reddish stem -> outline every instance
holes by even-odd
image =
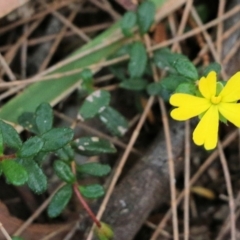
[[[82,205],[88,213],[92,219],[94,223],[95,223],[98,228],[101,228],[101,224],[99,220],[96,217],[92,211],[89,207],[85,200],[82,196],[79,190],[78,191],[78,186],[76,182],[74,185],[73,183],[73,188],[76,195],[78,199]]]
[[[0,156],[0,161],[2,161],[8,159],[12,159],[16,158],[16,154],[9,154],[11,155],[6,155]]]

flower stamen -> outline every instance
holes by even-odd
[[[211,103],[213,104],[217,104],[221,102],[222,97],[220,96],[212,96],[211,99]]]

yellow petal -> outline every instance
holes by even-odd
[[[199,90],[203,96],[204,98],[208,99],[212,98],[211,97],[216,95],[216,84],[217,80],[216,76],[216,72],[212,71],[207,75],[206,79],[205,77],[202,77],[199,81]]]
[[[232,102],[236,101],[240,99],[240,72],[238,72],[230,78],[227,82],[227,83],[223,89],[220,93],[219,95],[222,96],[222,102]]]
[[[209,109],[204,115],[201,119],[194,131],[193,134],[193,141],[194,141],[196,145],[204,145],[205,149],[209,150],[215,148],[217,144],[218,134],[219,117],[218,108],[216,105],[212,105]]]
[[[173,109],[170,114],[173,119],[183,121],[181,120],[186,120],[193,117],[197,116],[204,112],[211,106],[210,102],[206,99],[186,94],[176,93],[178,94],[173,94],[170,99],[170,104],[174,105],[172,106],[177,106],[178,108]]]
[[[219,111],[227,120],[231,122],[238,127],[240,127],[240,104],[238,103],[220,103],[218,106]]]

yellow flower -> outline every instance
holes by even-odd
[[[181,121],[189,119],[193,117],[201,115],[200,121],[195,129],[193,133],[193,140],[196,145],[204,145],[205,149],[209,150],[215,148],[217,144],[218,135],[219,117],[219,113],[226,119],[231,122],[238,127],[240,127],[240,103],[236,103],[240,98],[240,72],[237,73],[230,78],[221,92],[217,95],[217,81],[216,72],[212,71],[206,77],[202,77],[199,81],[198,87],[202,97],[195,96],[187,94],[179,93],[173,94],[170,98],[170,102],[173,106],[178,107],[171,111],[171,115],[173,119]]]

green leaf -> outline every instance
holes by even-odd
[[[192,62],[191,62],[187,59],[183,59],[181,58],[176,60],[173,65],[176,70],[179,74],[192,80],[198,80],[199,77],[198,74],[196,67],[194,66]]]
[[[27,172],[28,176],[28,181],[27,181],[29,188],[33,191],[38,194],[40,194],[46,191],[47,189],[47,178],[45,174],[44,174],[42,170],[38,165],[33,159],[18,159],[19,164],[20,164],[24,167]]]
[[[43,134],[41,137],[44,142],[44,144],[42,150],[43,151],[47,152],[57,150],[63,147],[72,140],[74,134],[72,129],[70,128],[54,128],[49,131]]]
[[[94,117],[98,113],[100,112],[109,104],[110,100],[110,93],[104,90],[97,90],[88,96],[85,100],[79,111],[78,118],[82,120],[83,120]]]
[[[128,128],[128,123],[126,119],[117,111],[109,106],[105,108],[99,115],[100,120],[104,123],[108,130],[114,135],[119,136],[123,136],[127,130]]]
[[[219,112],[219,120],[225,124],[227,124],[228,120]]]
[[[171,74],[171,75],[168,76],[164,78],[159,82],[149,84],[147,88],[147,91],[149,95],[156,95],[160,96],[166,101],[168,101],[169,98],[172,93],[175,92],[178,86],[183,83],[190,83],[194,84],[191,80],[185,77]]]
[[[109,165],[105,164],[90,162],[92,163],[86,163],[81,165],[77,165],[77,171],[82,174],[87,174],[93,176],[101,177],[106,175],[110,173],[111,169]]]
[[[1,129],[0,130],[0,156],[2,156],[4,151],[4,146],[3,135]]]
[[[173,93],[180,84],[185,83],[190,83],[195,84],[195,82],[193,82],[187,78],[183,76],[173,75],[172,74],[164,78],[160,81],[160,83],[164,89],[168,90],[171,93]]]
[[[68,145],[64,146],[65,147],[59,149],[56,151],[56,155],[58,156],[60,160],[69,161],[73,160],[74,158],[74,151],[70,145]]]
[[[162,90],[163,90],[163,86],[162,86],[161,82],[154,82],[149,84],[148,83],[147,89],[147,93],[152,96],[161,96]]]
[[[128,65],[128,69],[130,76],[130,78],[138,78],[142,76],[145,70],[147,63],[147,55],[146,50],[144,46],[141,42],[136,42],[132,44],[129,55],[130,55],[130,60]]]
[[[131,90],[140,91],[145,89],[147,85],[148,84],[146,80],[142,79],[129,79],[131,80],[126,80],[120,83],[120,87],[124,88],[125,89]]]
[[[36,156],[33,157],[35,158],[33,158],[35,162],[39,165],[42,165],[43,161],[47,159],[46,158],[49,153],[44,152],[40,151]]]
[[[66,163],[62,161],[58,160],[54,161],[54,170],[57,176],[62,180],[68,183],[74,183],[76,180],[75,176],[72,172],[70,166]]]
[[[207,76],[209,72],[214,71],[217,73],[220,73],[221,71],[221,65],[219,63],[215,62],[214,63],[210,63],[203,71],[203,75],[206,76]]]
[[[43,145],[43,143],[42,139],[36,136],[30,138],[25,142],[23,144],[21,148],[18,153],[18,156],[24,158],[32,157],[38,154],[41,149],[42,149]]]
[[[159,50],[154,52],[154,56],[153,59],[155,64],[161,69],[169,71],[173,73],[176,73],[175,69],[172,66],[172,65],[178,56],[179,54],[172,53],[168,48],[163,48]],[[182,57],[185,58],[185,56]]]
[[[89,69],[84,69],[80,74],[80,76],[84,82],[93,82],[93,75],[91,70]]]
[[[14,160],[3,160],[1,163],[1,167],[4,174],[8,183],[12,184],[16,186],[20,186],[24,184],[25,184],[28,179],[28,175],[27,172],[23,166],[22,166]]]
[[[217,82],[216,86],[217,84],[216,89],[216,96],[218,96],[222,90],[223,90],[224,86],[222,83],[222,82],[217,81]]]
[[[21,114],[18,118],[18,123],[26,129],[31,132],[37,134],[39,133],[38,130],[36,123],[36,118],[35,113],[29,112],[25,112]]]
[[[83,155],[90,156],[98,155],[102,153],[115,153],[116,151],[116,150],[113,144],[110,142],[104,139],[100,139],[97,137],[81,137],[83,138],[76,139],[72,144],[75,149],[81,154]]]
[[[93,92],[94,91],[93,80],[93,75],[90,69],[84,69],[80,74],[81,79],[82,77],[81,86],[81,90],[83,90],[87,91],[88,94]]]
[[[153,2],[149,1],[143,1],[139,7],[138,7],[137,12],[138,24],[140,29],[140,33],[143,35],[146,31],[147,33],[154,21],[155,11],[155,6]]]
[[[22,146],[22,142],[16,130],[10,125],[1,120],[0,121],[0,128],[2,132],[3,141],[8,147],[19,150],[21,147]]]
[[[126,37],[130,37],[134,34],[131,31],[134,26],[135,26],[137,21],[137,17],[135,12],[129,11],[130,12],[126,12],[123,17],[121,23],[121,28],[123,33]]]
[[[16,236],[14,236],[13,235],[12,240],[24,240],[24,238]]]
[[[181,84],[180,84],[177,88],[175,92],[178,93],[184,93],[192,95],[195,95],[197,89],[195,85],[192,83],[183,83]]]
[[[52,109],[49,103],[41,103],[37,108],[35,113],[36,115],[36,124],[40,134],[42,134],[48,131],[52,128],[53,118],[53,114]]]
[[[185,56],[181,54],[176,53],[172,53],[168,48],[164,48],[159,50],[154,53],[154,61],[157,66],[162,69],[167,70],[170,72],[174,74],[178,74],[184,77],[188,78],[192,80],[197,80],[198,78],[198,73],[196,68],[195,67],[189,59]]]
[[[94,185],[81,186],[77,187],[79,188],[79,190],[84,197],[92,199],[102,197],[105,193],[104,189],[101,185],[97,184],[92,184]]]
[[[61,214],[61,213],[65,208],[69,201],[72,195],[72,187],[69,183],[58,190],[57,192],[53,197],[49,205],[47,210],[48,216],[52,218],[56,217]]]
[[[207,3],[206,1],[205,3],[203,3],[196,5],[196,10],[203,23],[206,23],[209,18],[211,13],[211,9],[210,9],[208,4]]]

